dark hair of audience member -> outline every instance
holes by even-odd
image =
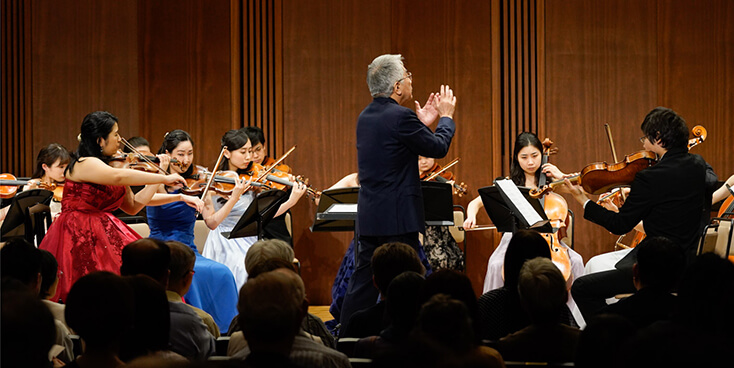
[[[273,271],[277,269],[284,268],[296,272],[294,264],[285,260],[277,258],[274,258],[261,261],[252,266],[250,273],[248,275],[248,280],[255,278],[261,274],[267,272]]]
[[[161,284],[146,275],[125,276],[124,280],[130,287],[134,295],[134,322],[121,346],[119,355],[120,359],[127,362],[135,358],[168,349],[170,329],[170,316],[169,305],[165,290]]]
[[[171,256],[169,247],[162,241],[156,239],[144,238],[132,242],[123,248],[122,253],[122,263],[120,271],[123,276],[142,274],[149,276],[163,284],[168,280],[168,270]]]
[[[270,349],[287,355],[299,330],[306,313],[305,288],[301,279],[294,271],[284,269],[262,273],[254,278],[248,280],[241,289],[238,302],[239,320],[240,327],[253,353],[263,349]]]
[[[539,257],[525,262],[520,272],[518,283],[518,290],[520,297],[521,303],[527,312],[533,324],[548,324],[557,323],[568,298],[568,293],[565,280],[559,269],[547,258]]]
[[[422,275],[411,271],[406,271],[395,277],[388,288],[385,308],[389,323],[396,332],[407,335],[412,329],[421,306],[421,296],[420,292],[424,284],[425,280]]]
[[[685,267],[686,260],[683,251],[670,240],[664,237],[647,237],[638,245],[637,256],[637,266],[639,282],[645,287],[658,287],[670,291],[675,290]]]
[[[32,288],[39,288],[39,275],[41,272],[41,251],[23,238],[16,238],[8,241],[4,247],[0,250],[0,271],[3,277],[11,277],[20,281],[25,285]]]
[[[476,346],[472,321],[469,311],[464,303],[446,294],[439,293],[432,296],[420,309],[415,328],[415,334],[423,339],[432,342],[433,348],[444,349],[451,353],[458,354],[466,353]]]
[[[398,275],[404,272],[409,271],[415,272],[422,275],[425,274],[425,269],[414,249],[408,245],[403,243],[396,242],[392,243],[387,243],[380,246],[374,251],[371,261],[371,267],[375,284],[381,293],[386,293],[390,282]]]
[[[50,290],[58,278],[58,263],[54,256],[49,252],[45,250],[40,250],[41,254],[41,278],[42,276],[39,295],[41,299],[47,299],[50,295]]]
[[[734,265],[730,261],[712,253],[705,253],[695,258],[685,271],[678,289],[678,307],[674,315],[675,319],[688,325],[715,335],[731,337],[731,333],[734,329],[734,319],[723,317],[729,315],[734,308]]]
[[[518,276],[523,265],[526,261],[538,257],[551,258],[550,250],[547,242],[538,232],[531,230],[521,230],[514,233],[505,254],[504,269],[505,287],[513,293],[516,293],[517,289]]]
[[[48,356],[49,351],[55,342],[56,334],[56,329],[53,316],[34,291],[29,290],[27,285],[23,284],[20,280],[10,277],[3,277],[0,290],[2,290],[1,303],[0,328],[2,332],[0,362],[1,367],[28,367],[32,368],[41,367],[47,368],[51,366]]]
[[[464,273],[453,270],[444,269],[433,273],[427,277],[423,286],[421,303],[425,303],[435,295],[440,294],[445,294],[452,298],[462,302],[469,311],[469,315],[473,322],[475,331],[474,336],[480,336],[479,332],[478,309],[477,299],[470,280]]]
[[[87,350],[108,351],[112,350],[116,354],[122,339],[128,332],[133,324],[134,306],[134,296],[132,288],[120,276],[104,271],[90,273],[82,277],[73,284],[67,298],[65,312],[65,316],[67,323],[82,339],[85,343]]]
[[[170,272],[169,279],[169,283],[173,284],[179,282],[187,276],[194,266],[196,261],[196,256],[193,250],[189,246],[177,241],[166,241],[171,253],[169,268]]]
[[[609,368],[623,366],[619,360],[624,353],[621,348],[630,338],[634,336],[637,328],[631,321],[619,315],[613,314],[599,314],[591,318],[588,322],[586,327],[580,334],[577,347],[577,354],[575,362],[575,367],[604,368]]]

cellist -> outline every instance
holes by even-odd
[[[618,212],[610,211],[590,200],[581,187],[566,180],[566,184],[574,198],[584,206],[584,218],[603,226],[611,232],[620,235],[629,232],[642,220],[647,236],[661,236],[669,238],[686,252],[687,258],[692,259],[703,227],[708,221],[712,194],[717,179],[712,169],[701,156],[689,153],[687,145],[689,132],[685,121],[671,109],[658,107],[648,113],[641,125],[643,135],[640,139],[645,150],[652,151],[660,158],[658,163],[637,173],[631,185],[630,195]],[[572,294],[586,320],[606,305],[605,299],[618,294],[635,292],[632,269],[637,253],[635,248],[616,264],[613,270],[590,274],[575,280],[572,289]]]
[[[546,175],[556,180],[560,180],[566,176],[555,165],[548,163],[541,167],[543,145],[536,135],[525,131],[516,137],[510,171],[510,178],[516,185],[532,188],[537,188],[541,175]],[[505,233],[497,247],[488,260],[487,271],[484,282],[483,293],[503,286],[504,282],[502,274],[505,252],[512,237],[512,233]],[[465,229],[471,229],[476,227],[476,215],[484,205],[480,196],[470,202],[467,209],[467,218],[463,225]],[[571,275],[575,278],[583,274],[583,258],[572,249],[561,243],[568,253],[570,259]]]

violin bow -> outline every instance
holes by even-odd
[[[423,180],[425,181],[429,181],[431,180],[445,171],[451,167],[455,165],[460,161],[460,157],[457,157],[448,164],[445,166],[440,170],[433,173],[425,179]]]
[[[169,174],[159,166],[153,162],[140,152],[128,142],[125,138],[121,137],[120,138],[122,142],[125,146],[126,147],[131,150],[131,152],[138,156],[138,158],[142,160],[156,168],[160,174],[167,175]]]
[[[259,181],[267,177],[267,175],[289,155],[289,154],[295,150],[297,146],[294,145],[294,146],[285,153],[266,170],[261,174],[259,176],[255,181]]]
[[[227,146],[223,146],[218,158],[214,167],[214,171],[211,175],[202,193],[202,199],[203,201],[214,180],[217,168],[219,167],[223,158],[224,151],[227,150]]]

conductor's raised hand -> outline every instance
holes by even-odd
[[[452,89],[447,85],[442,85],[438,97],[438,102],[437,107],[440,117],[446,117],[453,118],[454,113],[456,104],[456,96],[454,96]]]
[[[431,93],[428,98],[428,99],[423,107],[421,107],[419,102],[415,100],[416,110],[416,114],[421,122],[425,125],[429,126],[436,120],[439,115],[439,112],[437,108],[437,94]]]

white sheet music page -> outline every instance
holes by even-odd
[[[323,212],[325,213],[357,213],[357,203],[333,203],[328,209]]]
[[[502,179],[500,180],[496,180],[496,184],[508,197],[520,212],[520,213],[530,226],[534,225],[543,220],[532,206],[522,194],[515,184],[510,179]]]

